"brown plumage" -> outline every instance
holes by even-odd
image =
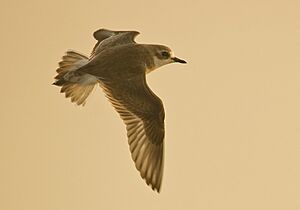
[[[65,93],[67,97],[71,97],[71,101],[79,105],[85,103],[86,99],[93,88],[95,84],[99,83],[107,97],[126,125],[128,141],[132,158],[141,176],[153,190],[160,192],[163,173],[164,158],[164,134],[165,136],[164,121],[165,115],[162,101],[151,91],[146,82],[146,74],[161,66],[171,63],[177,62],[182,63],[187,63],[179,58],[174,57],[172,51],[167,47],[160,45],[155,45],[137,44],[133,39],[140,33],[135,31],[113,31],[104,29],[100,29],[94,33],[94,37],[98,41],[93,50],[89,58],[73,51],[68,51],[59,64],[58,74],[55,78],[54,84],[62,87],[60,91]]]

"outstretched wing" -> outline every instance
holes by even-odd
[[[164,109],[161,101],[150,89],[146,84],[145,75],[143,74],[127,80],[117,81],[102,81],[101,85],[107,97],[121,117],[126,125],[128,141],[132,157],[135,163],[136,168],[138,169],[142,178],[145,179],[146,183],[151,186],[153,190],[160,191],[161,184],[162,180],[163,170],[164,142]]]
[[[93,35],[96,40],[98,40],[98,41],[94,47],[92,52],[91,57],[92,58],[99,53],[105,49],[115,46],[124,44],[135,43],[134,38],[140,33],[136,31],[115,31],[104,29],[100,29],[96,31],[95,31]]]

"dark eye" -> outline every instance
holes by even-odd
[[[162,51],[164,52],[161,52],[161,54],[164,59],[168,59],[170,57],[170,53],[166,51]]]

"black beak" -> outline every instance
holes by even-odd
[[[176,57],[174,57],[171,59],[175,62],[186,64],[187,62],[183,60]]]

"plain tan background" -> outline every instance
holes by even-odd
[[[41,1],[2,1],[0,10],[1,34],[0,44],[1,48],[0,171],[0,210],[61,210],[136,209],[151,210],[155,209],[192,210],[300,210],[300,5],[299,1],[254,0],[240,1],[236,0],[190,1],[138,1]],[[148,75],[148,83],[155,93],[163,100],[166,112],[166,154],[163,186],[161,194],[154,193],[139,176],[130,157],[126,138],[125,127],[98,87],[92,94],[85,107],[77,107],[64,98],[57,88],[51,85],[59,59],[67,49],[74,49],[89,54],[95,42],[91,33],[102,27],[117,30],[139,30],[141,34],[136,41],[143,43],[158,43],[170,46],[177,56],[188,61],[188,65],[171,64]]]

